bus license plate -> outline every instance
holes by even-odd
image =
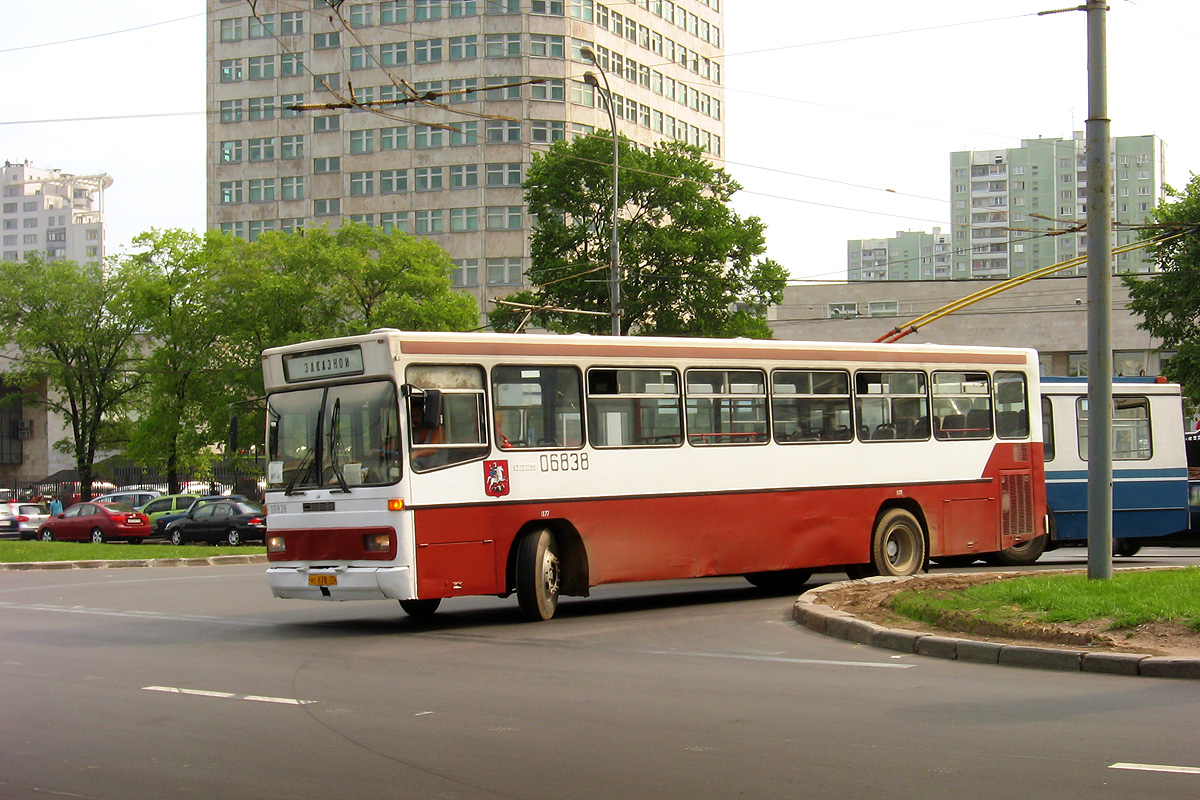
[[[308,584],[311,586],[337,586],[337,575],[322,574],[308,575]]]

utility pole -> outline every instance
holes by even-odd
[[[1106,14],[1108,8],[1104,0],[1088,0],[1086,5],[1088,53],[1088,118],[1086,123],[1088,268],[1088,491],[1088,578],[1109,580],[1112,576],[1112,484],[1113,480],[1111,431],[1113,407],[1112,389],[1113,373],[1111,328],[1112,268],[1112,178],[1110,124],[1107,107]]]
[[[1088,456],[1087,487],[1088,577],[1094,580],[1112,578],[1112,554],[1113,480],[1111,435],[1113,404],[1112,386],[1113,374],[1111,324],[1112,270],[1112,179],[1110,122],[1107,109],[1106,0],[1086,0],[1086,5],[1038,13],[1042,15],[1085,10],[1087,17],[1088,118],[1086,123],[1087,201],[1086,229],[1088,234],[1087,275],[1088,312]]]

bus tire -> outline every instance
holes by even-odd
[[[787,569],[775,571],[749,573],[744,576],[751,585],[762,590],[773,593],[784,593],[799,592],[807,583],[814,572],[810,569]]]
[[[962,555],[956,555],[932,557],[931,561],[939,566],[953,568],[964,567],[969,566],[979,560],[979,556],[972,554],[964,554]]]
[[[1047,536],[1041,536],[995,553],[986,554],[984,558],[985,562],[993,566],[1027,566],[1035,563],[1045,550]]]
[[[519,607],[525,619],[531,621],[546,621],[554,616],[559,596],[561,567],[558,555],[558,546],[553,532],[545,528],[534,531],[522,538],[518,546],[516,562],[516,585]]]
[[[926,548],[923,528],[915,516],[904,508],[892,508],[884,513],[877,522],[872,539],[872,559],[871,568],[875,574],[887,576],[905,576],[917,573],[925,564]]]
[[[1121,539],[1115,539],[1113,551],[1115,555],[1126,557],[1131,557],[1137,554],[1141,550],[1141,545],[1134,540],[1125,538]]]
[[[416,618],[427,618],[431,616],[436,612],[440,605],[441,599],[436,597],[435,599],[411,599],[399,601],[400,606],[405,613]]]

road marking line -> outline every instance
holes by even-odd
[[[146,686],[142,690],[224,699],[232,699],[290,705],[303,705],[317,703],[315,701],[276,697],[252,695],[242,695],[231,693],[161,686]]]
[[[8,609],[118,617],[176,622],[200,622],[208,624],[214,624],[259,627],[274,627],[274,624],[263,620],[224,618],[208,616],[171,614],[161,612],[134,610],[116,610],[78,606],[58,606],[46,604],[26,604],[0,601],[0,609]]]
[[[1142,771],[1161,772],[1188,774],[1200,774],[1200,767],[1190,767],[1166,765],[1145,764],[1131,763],[1117,763],[1110,765],[1110,769],[1118,769]]]

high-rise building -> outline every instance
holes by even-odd
[[[931,267],[933,279],[949,278],[951,274],[951,236],[934,227],[931,234],[919,231],[898,232],[894,238],[853,240],[848,241],[848,279],[852,281],[917,280],[923,271],[927,272]]]
[[[529,257],[529,220],[520,185],[534,156],[558,140],[610,128],[604,90],[585,81],[585,73],[602,69],[609,81],[619,133],[646,147],[669,138],[697,144],[715,159],[723,157],[722,18],[720,0],[627,0],[606,5],[594,0],[390,0],[360,4],[335,0],[208,0],[208,225],[253,241],[261,232],[357,221],[432,238],[453,256],[455,285],[473,294],[484,311],[489,300],[522,288]],[[589,48],[599,67],[583,57]],[[392,104],[416,96],[430,99]]]
[[[1076,132],[1072,139],[1050,138],[1023,140],[1019,148],[955,152],[951,154],[951,261],[938,261],[934,253],[924,254],[915,262],[910,259],[880,261],[874,253],[904,249],[898,240],[850,240],[848,248],[848,276],[850,280],[922,280],[1014,277],[1087,254],[1087,231],[1079,226],[1086,224],[1087,166],[1084,134]],[[1163,195],[1165,147],[1155,135],[1115,137],[1112,141],[1114,248],[1139,240],[1137,226],[1143,224]],[[1146,273],[1154,271],[1154,263],[1141,249],[1116,255],[1114,272]],[[1063,276],[1086,275],[1086,262],[1058,273]]]
[[[105,237],[103,207],[103,192],[113,181],[104,174],[80,176],[56,170],[33,167],[28,161],[17,163],[6,161],[3,170],[3,195],[0,219],[2,230],[2,259],[8,261],[22,261],[28,253],[35,252],[51,258],[59,258],[85,263],[101,260],[105,254]]]

